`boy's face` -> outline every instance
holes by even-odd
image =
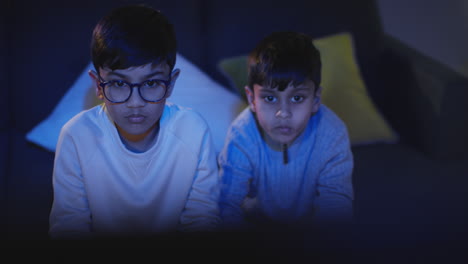
[[[291,84],[283,91],[255,84],[252,91],[249,87],[245,87],[246,92],[250,107],[256,114],[257,120],[263,131],[266,142],[275,149],[280,149],[283,144],[290,145],[305,129],[311,116],[318,111],[320,105],[321,91],[321,86],[315,93],[315,86],[312,81],[308,80],[303,83],[295,87]]]
[[[101,79],[94,73],[90,72],[90,76],[96,81],[96,93],[99,98],[104,101],[110,115],[114,121],[121,135],[122,136],[133,141],[138,141],[143,139],[152,132],[163,113],[166,98],[170,96],[179,72],[176,68],[170,77],[169,66],[165,63],[159,65],[147,64],[142,66],[132,67],[125,69],[118,69],[113,71],[107,68],[102,68],[99,70]],[[171,80],[170,84],[167,89],[164,99],[156,103],[146,101],[139,95],[137,87],[132,87],[133,91],[130,97],[126,102],[120,103],[114,103],[108,100],[104,95],[103,89],[99,84],[100,82],[119,81],[124,81],[130,83],[142,83],[150,79]]]

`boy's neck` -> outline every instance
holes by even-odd
[[[269,148],[275,151],[282,152],[284,152],[285,149],[289,149],[290,148],[298,142],[302,141],[302,139],[306,133],[305,128],[292,142],[284,143],[277,142],[270,138],[267,134],[267,133],[262,130],[260,131],[263,139]]]
[[[272,150],[280,152],[284,150],[285,147],[289,147],[289,144],[283,144],[275,141],[270,138],[266,133],[262,131],[262,136],[266,143]]]
[[[131,151],[140,153],[146,151],[151,148],[156,141],[159,133],[159,122],[157,122],[152,126],[145,132],[141,134],[136,135],[127,133],[126,131],[122,129],[116,124],[115,124],[119,133],[119,135],[126,148]]]

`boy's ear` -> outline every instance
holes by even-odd
[[[93,70],[89,70],[88,73],[92,80],[95,85],[95,88],[96,96],[101,100],[105,99],[103,94],[102,89],[99,84],[100,80],[99,82],[98,74]]]
[[[166,94],[166,98],[170,97],[170,94],[171,96],[173,90],[178,77],[181,71],[181,70],[177,68],[173,70],[171,74],[171,82],[168,88],[168,90]]]
[[[256,111],[255,108],[254,98],[254,94],[250,87],[249,86],[245,86],[244,88],[247,100],[248,100],[248,103],[252,111],[254,112]]]
[[[321,98],[322,86],[319,86],[317,90],[315,92],[314,96],[313,109],[313,113],[316,113],[318,110],[321,103]]]

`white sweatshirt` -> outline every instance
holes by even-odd
[[[108,235],[149,235],[162,232],[208,230],[214,229],[219,224],[219,210],[218,206],[219,182],[215,151],[209,129],[203,118],[191,110],[167,102],[160,123],[160,129],[157,141],[150,149],[143,153],[135,153],[128,150],[122,142],[117,131],[104,106],[100,105],[79,114],[70,120],[62,129],[57,145],[53,175],[54,200],[50,216],[50,237],[86,237],[92,233]]]

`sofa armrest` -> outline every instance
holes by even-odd
[[[443,159],[455,159],[468,156],[468,79],[444,65],[389,36],[386,36],[384,50],[378,64],[378,74],[386,99],[381,105],[384,114],[399,133],[401,141],[418,148],[432,158]]]

